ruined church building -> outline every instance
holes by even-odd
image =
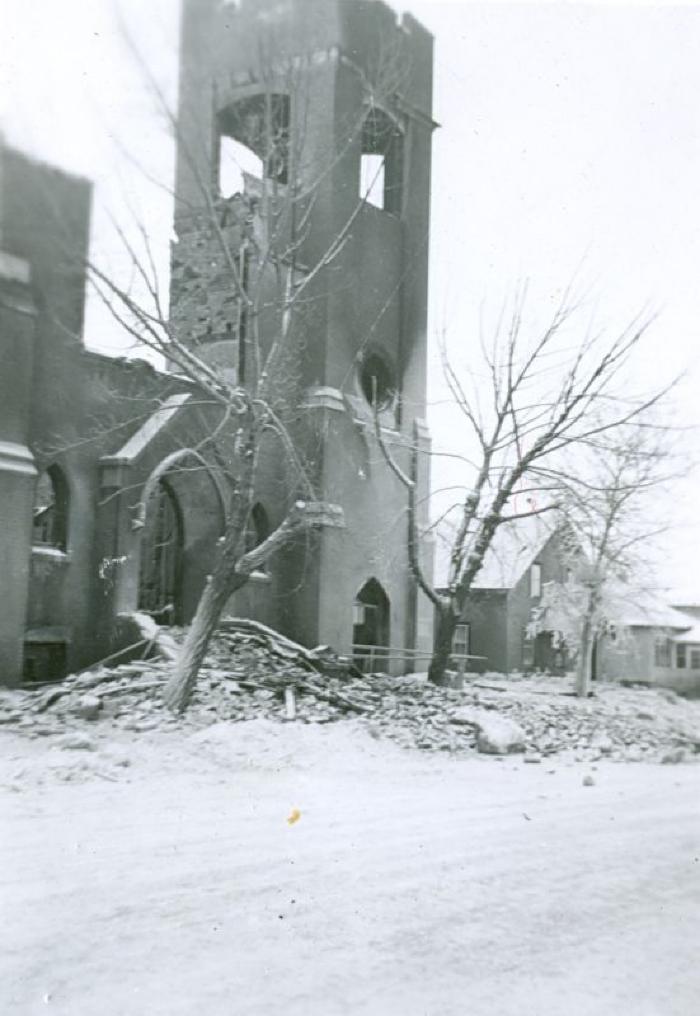
[[[361,0],[184,0],[181,25],[180,83],[175,186],[175,240],[171,256],[171,328],[225,375],[245,385],[251,366],[250,319],[216,259],[212,234],[201,226],[211,201],[221,212],[221,228],[235,234],[243,207],[254,227],[267,213],[255,197],[266,174],[283,188],[294,171],[315,184],[298,251],[300,271],[309,270],[345,229],[341,250],[314,282],[313,307],[298,330],[289,383],[300,391],[296,439],[300,454],[313,465],[317,497],[335,512],[335,520],[277,555],[232,598],[226,613],[254,617],[307,645],[327,644],[346,654],[356,645],[390,648],[392,669],[414,669],[401,652],[430,653],[433,610],[415,583],[407,560],[406,492],[382,460],[373,431],[371,399],[377,397],[385,441],[406,471],[418,447],[415,477],[423,524],[428,519],[429,441],[426,425],[426,334],[431,143],[432,38],[408,13],[400,21],[384,3]],[[135,518],[145,483],[169,454],[207,427],[190,382],[145,362],[107,357],[82,345],[91,195],[89,182],[35,162],[7,146],[0,148],[0,585],[0,681],[9,685],[56,678],[100,660],[126,643],[123,616],[141,609],[165,623],[188,623],[213,562],[227,507],[227,492],[213,462],[206,468],[167,470],[147,504],[143,525]],[[250,538],[258,541],[283,519],[289,502],[284,451],[271,445],[260,460]],[[256,149],[256,128],[264,108],[288,143],[273,167]],[[187,263],[193,256],[212,268],[201,301],[187,284]],[[256,269],[241,230],[237,265],[243,279]],[[303,165],[289,165],[303,131]],[[425,568],[431,570],[430,545],[422,547]]]

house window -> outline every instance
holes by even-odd
[[[700,669],[700,648],[693,648],[690,652],[690,665],[691,669]]]
[[[454,656],[459,656],[466,657],[469,653],[469,640],[470,632],[469,625],[465,623],[461,623],[456,626],[452,642],[452,652]]]
[[[67,483],[61,470],[54,465],[40,475],[36,486],[33,511],[33,545],[38,546],[48,546],[65,551],[67,546],[68,504],[69,500]]]
[[[687,665],[687,647],[683,644],[676,644],[676,667],[679,669],[685,669]]]
[[[530,570],[530,594],[531,598],[539,598],[541,595],[541,565],[538,563],[532,563]]]
[[[671,667],[671,643],[669,639],[665,637],[657,636],[655,640],[654,649],[654,664],[658,667]]]
[[[615,643],[617,640],[617,630],[615,624],[608,624],[608,635],[611,643]]]

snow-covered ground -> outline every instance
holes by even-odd
[[[500,759],[423,753],[374,739],[353,720],[321,726],[255,721],[194,730],[106,731],[93,751],[63,749],[13,733],[0,733],[2,759],[0,873],[1,884],[0,1013],[75,1016],[269,1016],[355,1016],[691,1016],[700,1011],[700,766],[575,762],[557,758],[532,766],[513,756]]]

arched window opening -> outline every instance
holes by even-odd
[[[226,197],[243,189],[244,180],[243,173],[247,173],[259,179],[266,177],[284,185],[288,181],[290,108],[289,97],[278,92],[249,97],[232,104],[219,115],[220,152],[219,169],[219,191]],[[222,173],[228,174],[223,180]]]
[[[372,578],[365,583],[358,593],[353,604],[353,658],[355,663],[364,672],[370,673],[385,669],[388,658],[388,650],[390,643],[390,601],[382,586],[376,579]]]
[[[403,137],[400,130],[387,114],[379,109],[373,109],[367,117],[363,125],[361,144],[360,171],[360,195],[362,199],[380,209],[400,215],[403,180]]]
[[[53,465],[39,476],[36,486],[33,513],[33,544],[37,546],[50,546],[65,552],[67,545],[67,537],[69,500],[68,487],[64,474],[59,467]]]
[[[142,531],[141,544],[138,608],[151,615],[161,623],[172,624],[181,623],[181,588],[183,545],[183,528],[181,511],[175,495],[166,480],[161,480],[148,502],[145,523]]]

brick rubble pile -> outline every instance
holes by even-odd
[[[467,677],[463,688],[437,688],[417,674],[401,678],[360,675],[348,662],[322,651],[295,653],[292,642],[277,642],[255,632],[224,630],[213,640],[190,707],[182,718],[173,716],[163,705],[162,692],[173,662],[161,659],[136,660],[110,668],[97,668],[36,690],[0,691],[0,724],[33,737],[78,737],[91,724],[105,724],[144,735],[157,729],[203,726],[220,721],[236,722],[260,718],[289,722],[324,724],[355,716],[376,738],[387,738],[405,747],[450,752],[522,753],[526,761],[539,762],[563,753],[584,762],[605,758],[623,761],[685,761],[700,753],[700,702],[688,702],[667,691],[599,685],[593,698],[579,701],[562,679],[494,676]],[[294,720],[290,717],[287,689],[294,688]]]

